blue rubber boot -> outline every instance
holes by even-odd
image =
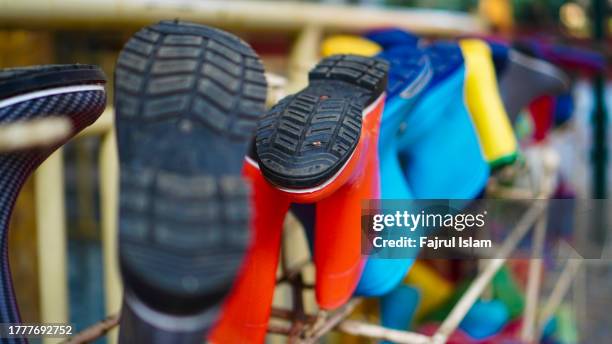
[[[481,301],[476,302],[466,315],[459,327],[470,336],[478,340],[484,339],[499,333],[509,320],[509,312],[503,303],[499,300]]]
[[[431,61],[434,73],[429,87],[406,119],[405,126],[408,130],[396,141],[400,147],[404,173],[413,197],[417,199],[476,199],[485,186],[490,173],[489,166],[481,152],[477,136],[465,103],[463,94],[465,71],[461,51],[457,45],[449,43],[438,43],[424,49]],[[394,292],[385,297],[389,300],[381,305],[382,326],[404,330],[395,326],[395,322],[386,320],[396,318],[406,319],[411,317],[408,307],[397,307],[398,300],[394,300]]]
[[[380,307],[384,312],[381,311],[381,321],[385,327],[394,329],[405,330],[409,329],[421,297],[419,291],[415,288],[405,285],[400,285],[394,289],[394,290],[380,298]],[[391,344],[391,342],[384,341],[380,344]]]
[[[571,120],[573,114],[574,108],[574,101],[571,92],[567,92],[557,96],[555,105],[554,116],[554,123],[555,127],[561,126]]]
[[[401,131],[405,119],[411,112],[422,93],[428,85],[432,77],[432,69],[428,58],[424,52],[413,47],[403,46],[384,51],[379,56],[389,61],[391,65],[387,90],[388,98],[383,115],[380,129],[379,144],[380,171],[381,181],[381,194],[383,199],[392,199],[405,200],[413,198],[410,188],[403,175],[398,154],[397,138]],[[359,283],[355,291],[355,295],[364,296],[378,296],[386,294],[399,284],[413,263],[414,259],[400,259],[378,258],[370,256],[366,264]]]
[[[461,51],[455,43],[439,43],[425,48],[434,68],[434,77],[430,87],[416,106],[407,120],[405,126],[410,129],[399,139],[402,150],[401,154],[406,178],[416,199],[474,199],[480,194],[485,186],[490,173],[488,164],[483,156],[475,129],[465,103],[464,89],[465,73]]]
[[[378,29],[372,30],[363,35],[364,37],[376,43],[386,50],[398,47],[417,47],[420,41],[420,37],[413,34],[397,28],[384,28],[382,29]]]
[[[500,42],[495,41],[487,40],[487,44],[490,46],[494,66],[496,75],[498,79],[502,76],[507,66],[510,52],[510,48],[507,44]]]

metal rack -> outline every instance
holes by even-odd
[[[353,32],[381,26],[395,26],[425,35],[456,35],[486,32],[486,25],[478,18],[470,15],[434,10],[396,10],[323,5],[308,3],[281,3],[270,1],[200,1],[111,0],[94,2],[85,0],[59,1],[21,0],[0,2],[0,20],[6,28],[82,29],[138,27],[163,18],[179,18],[225,28],[249,31],[276,30],[291,31],[296,33],[289,57],[288,81],[269,76],[277,96],[300,88],[307,83],[307,72],[318,58],[319,43],[325,34],[338,31]],[[432,338],[420,334],[387,329],[374,324],[345,319],[361,300],[354,299],[333,313],[306,314],[301,297],[294,297],[292,309],[274,308],[273,317],[290,321],[291,327],[270,326],[270,332],[288,336],[290,343],[313,343],[323,335],[334,329],[353,334],[403,343],[442,343],[451,334],[523,236],[527,234],[532,224],[543,220],[541,203],[535,203],[502,247],[500,258],[491,260]],[[35,173],[36,215],[38,219],[39,281],[46,287],[41,289],[41,322],[68,322],[66,267],[66,229],[64,211],[62,149],[46,160]],[[122,295],[118,271],[116,235],[118,166],[113,125],[113,110],[110,106],[95,124],[83,131],[79,136],[98,136],[102,139],[99,158],[101,203],[101,213],[106,309],[109,318],[73,340],[77,342],[104,334],[117,324],[115,315],[120,308]],[[530,322],[523,334],[524,339],[533,340],[540,330],[542,321],[536,317],[535,310],[538,300],[537,260],[532,260],[526,317]],[[300,295],[302,291],[311,287],[303,283],[302,275],[305,265],[301,263],[291,267],[286,261],[279,282],[290,286],[292,295]],[[578,264],[572,263],[547,304],[544,314],[551,314],[565,293]],[[57,139],[64,135],[63,123],[45,123],[46,140]],[[31,144],[41,144],[38,140],[15,145],[14,141],[0,141],[0,151],[25,147]],[[0,128],[4,132],[39,130],[40,123],[30,123],[19,128]],[[536,226],[536,236],[540,235],[546,223]],[[539,196],[547,198],[551,191],[544,188]]]
[[[541,190],[532,201],[527,201],[531,204],[498,250],[497,258],[488,259],[484,267],[443,322],[434,335],[428,336],[414,332],[393,330],[370,322],[346,319],[363,300],[359,298],[353,299],[333,312],[319,311],[314,314],[305,313],[303,292],[314,287],[304,282],[303,273],[309,261],[301,262],[289,268],[285,252],[281,252],[281,274],[277,281],[278,284],[288,284],[291,289],[292,301],[290,309],[276,307],[272,308],[272,319],[286,321],[286,325],[270,325],[267,332],[286,336],[286,343],[313,344],[333,330],[377,340],[386,340],[401,344],[440,344],[445,343],[472,306],[481,295],[496,273],[503,265],[522,239],[533,229],[533,257],[539,257],[543,248],[543,240],[547,217],[548,198],[552,190],[552,179],[556,173],[557,165],[554,156],[545,155],[548,164],[545,175],[542,179]],[[534,258],[530,260],[526,303],[521,338],[526,343],[536,343],[543,332],[545,323],[556,311],[564,299],[583,261],[580,256],[576,255],[567,260],[552,292],[547,299],[539,316],[536,310],[539,305],[541,258]],[[88,330],[68,343],[83,343],[96,338],[117,325],[117,316],[112,316]],[[493,183],[489,189],[499,194],[505,191]]]

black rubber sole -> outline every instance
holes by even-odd
[[[298,93],[282,100],[267,113],[260,123],[256,137],[256,151],[259,164],[267,180],[276,185],[289,188],[307,188],[317,186],[335,174],[349,158],[357,145],[361,134],[362,118],[362,111],[380,96],[387,85],[388,63],[382,59],[348,55],[335,55],[321,61],[309,74],[309,86]]]
[[[39,90],[66,86],[90,84],[105,84],[106,80],[105,76],[99,67],[91,65],[75,64],[70,65],[44,65],[4,69],[0,70],[0,100],[5,98]]]
[[[249,189],[240,176],[244,157],[260,116],[263,112],[267,89],[262,65],[257,55],[246,43],[227,33],[200,25],[178,22],[161,22],[137,32],[124,47],[119,57],[115,74],[115,101],[121,174],[119,236],[120,263],[124,284],[147,305],[159,311],[181,315],[194,314],[218,305],[229,291],[240,266],[249,241]]]

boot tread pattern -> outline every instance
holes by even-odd
[[[363,110],[383,93],[386,84],[388,64],[380,59],[346,55],[335,55],[321,61],[310,73],[310,84],[307,88],[292,96],[285,98],[270,110],[259,123],[256,138],[256,154],[265,177],[272,183],[283,187],[296,188],[306,188],[316,186],[334,175],[350,157],[357,146],[361,135]]]
[[[250,190],[241,173],[244,157],[260,116],[264,109],[267,87],[261,62],[251,47],[241,40],[227,33],[201,25],[178,22],[162,22],[140,30],[126,44],[119,56],[115,73],[115,102],[120,168],[120,225],[119,242],[120,260],[124,284],[146,304],[161,311],[180,314],[193,314],[218,305],[231,288],[249,242]]]
[[[166,21],[139,31],[128,41],[120,55],[115,75],[117,89],[121,91],[117,96],[116,104],[118,112],[127,120],[141,119],[145,122],[153,122],[167,119],[188,118],[197,123],[239,139],[250,138],[255,129],[256,119],[262,112],[267,93],[267,88],[262,65],[254,51],[242,41],[218,30],[196,25],[174,25]]]

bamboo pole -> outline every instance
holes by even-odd
[[[5,26],[28,27],[52,26],[66,28],[82,27],[97,28],[112,28],[139,27],[161,19],[176,18],[204,23],[223,28],[278,30],[289,31],[298,31],[310,25],[336,31],[362,31],[369,28],[394,26],[422,34],[432,34],[455,35],[486,32],[486,25],[477,16],[444,10],[360,7],[347,5],[328,5],[291,1],[284,2],[274,1],[179,0],[171,1],[116,0],[96,1],[81,0],[63,1],[41,0],[0,1],[0,20]]]
[[[38,259],[40,291],[40,319],[42,323],[68,323],[68,294],[66,240],[66,230],[63,163],[63,150],[60,148],[51,155],[36,171],[34,175],[35,199],[35,210],[37,233]],[[45,338],[42,342],[47,343],[57,342],[57,339]]]
[[[300,31],[293,45],[289,58],[288,82],[287,92],[292,93],[296,92],[308,85],[308,73],[315,65],[319,58],[320,43],[324,34],[320,26],[309,25]]]
[[[95,136],[108,134],[113,129],[114,121],[114,108],[111,106],[107,106],[102,114],[93,124],[87,127],[78,134],[77,137]]]
[[[67,138],[70,134],[72,127],[70,121],[63,117],[52,117],[33,120],[14,122],[0,125],[0,153],[15,151],[28,148],[50,146],[59,142]]]
[[[102,137],[99,165],[100,171],[101,221],[102,235],[102,242],[104,269],[104,279],[106,310],[106,314],[109,315],[118,313],[121,307],[122,299],[122,289],[119,274],[117,240],[117,212],[118,190],[118,164],[116,144],[114,131],[110,131]],[[110,342],[116,342],[118,332],[114,330],[109,333]]]

